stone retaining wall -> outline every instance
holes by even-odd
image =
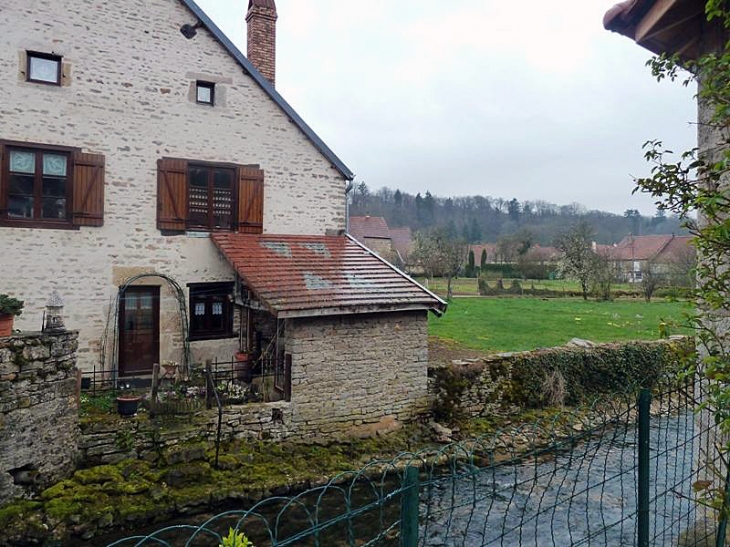
[[[72,473],[77,462],[79,433],[78,418],[76,355],[78,332],[66,332],[58,334],[25,334],[0,339],[0,505],[14,498],[27,497]]]
[[[589,342],[582,346],[560,347],[531,351],[490,355],[484,358],[456,361],[447,366],[433,366],[429,368],[429,390],[433,403],[434,417],[438,420],[448,422],[464,418],[514,413],[522,409],[577,404],[582,400],[606,393],[620,393],[633,385],[650,386],[662,378],[675,377],[682,356],[693,348],[691,340],[680,336],[667,341],[618,343],[597,345]]]
[[[162,458],[167,459],[181,447],[201,442],[211,450],[216,438],[218,418],[218,409],[200,411],[190,415],[150,418],[148,414],[142,413],[133,418],[123,418],[111,414],[82,419],[81,426],[82,435],[80,441],[81,465],[85,467],[101,464],[114,464],[126,459],[143,459],[153,463]],[[228,442],[239,439],[252,440],[270,440],[275,441],[298,438],[297,432],[286,425],[291,423],[291,404],[285,402],[237,405],[224,408],[221,423],[221,441]]]

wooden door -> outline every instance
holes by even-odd
[[[125,376],[151,373],[154,363],[159,362],[159,311],[160,287],[129,287],[121,297],[119,311],[119,328],[120,332],[119,345],[119,376]]]

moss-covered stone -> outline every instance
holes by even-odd
[[[76,472],[72,478],[83,485],[96,484],[101,484],[112,481],[122,481],[123,479],[119,466],[109,465],[101,465]]]
[[[207,444],[203,443],[196,443],[185,445],[172,447],[163,451],[162,454],[162,458],[165,464],[170,465],[181,463],[187,463],[197,461],[202,461],[206,459],[206,454]]]
[[[196,462],[195,463],[177,464],[168,468],[164,475],[164,482],[171,487],[178,487],[201,483],[207,480],[211,474],[211,468],[208,463]]]
[[[239,503],[253,503],[268,495],[287,493],[291,488],[301,489],[343,471],[358,468],[373,459],[392,456],[405,448],[418,448],[412,445],[413,430],[406,429],[389,436],[328,446],[292,444],[288,445],[253,442],[236,442],[222,446],[218,469],[212,468],[215,452],[211,445],[204,453],[207,460],[156,466],[141,460],[129,460],[113,465],[104,465],[77,471],[72,478],[61,482],[44,491],[39,502],[18,501],[0,510],[0,523],[12,523],[12,526],[0,526],[0,545],[21,545],[23,537],[55,538],[66,545],[71,537],[89,537],[108,532],[111,527],[133,527],[178,514],[191,514],[209,509],[212,504]],[[180,446],[197,454],[201,444],[194,442]]]

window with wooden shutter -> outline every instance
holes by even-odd
[[[264,172],[256,166],[236,166],[231,164],[203,162],[179,159],[164,158],[158,161],[158,229],[168,232],[230,230],[254,234],[263,233],[263,194]]]
[[[5,218],[6,213],[7,209],[6,200],[6,190],[5,186],[7,177],[5,174],[5,147],[0,143],[0,221]]]
[[[264,172],[260,169],[254,167],[240,166],[239,171],[238,214],[238,231],[242,233],[257,234],[263,233],[264,177]]]
[[[160,230],[177,231],[184,231],[186,227],[188,212],[188,162],[185,160],[164,158],[158,161],[158,183],[157,194],[158,202],[157,225]]]
[[[58,229],[68,229],[80,226],[99,226],[103,223],[104,187],[104,156],[90,154],[82,154],[78,148],[10,141],[3,141],[0,145],[0,225],[35,228]]]
[[[75,152],[72,157],[73,161],[73,187],[72,194],[73,198],[72,223],[76,226],[102,226],[104,213],[105,159],[103,155]]]

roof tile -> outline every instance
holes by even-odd
[[[445,311],[447,304],[438,297],[349,237],[338,236],[257,235],[226,233],[215,233],[210,237],[247,285],[270,311],[280,317],[347,314],[408,309],[425,309],[440,314]]]

